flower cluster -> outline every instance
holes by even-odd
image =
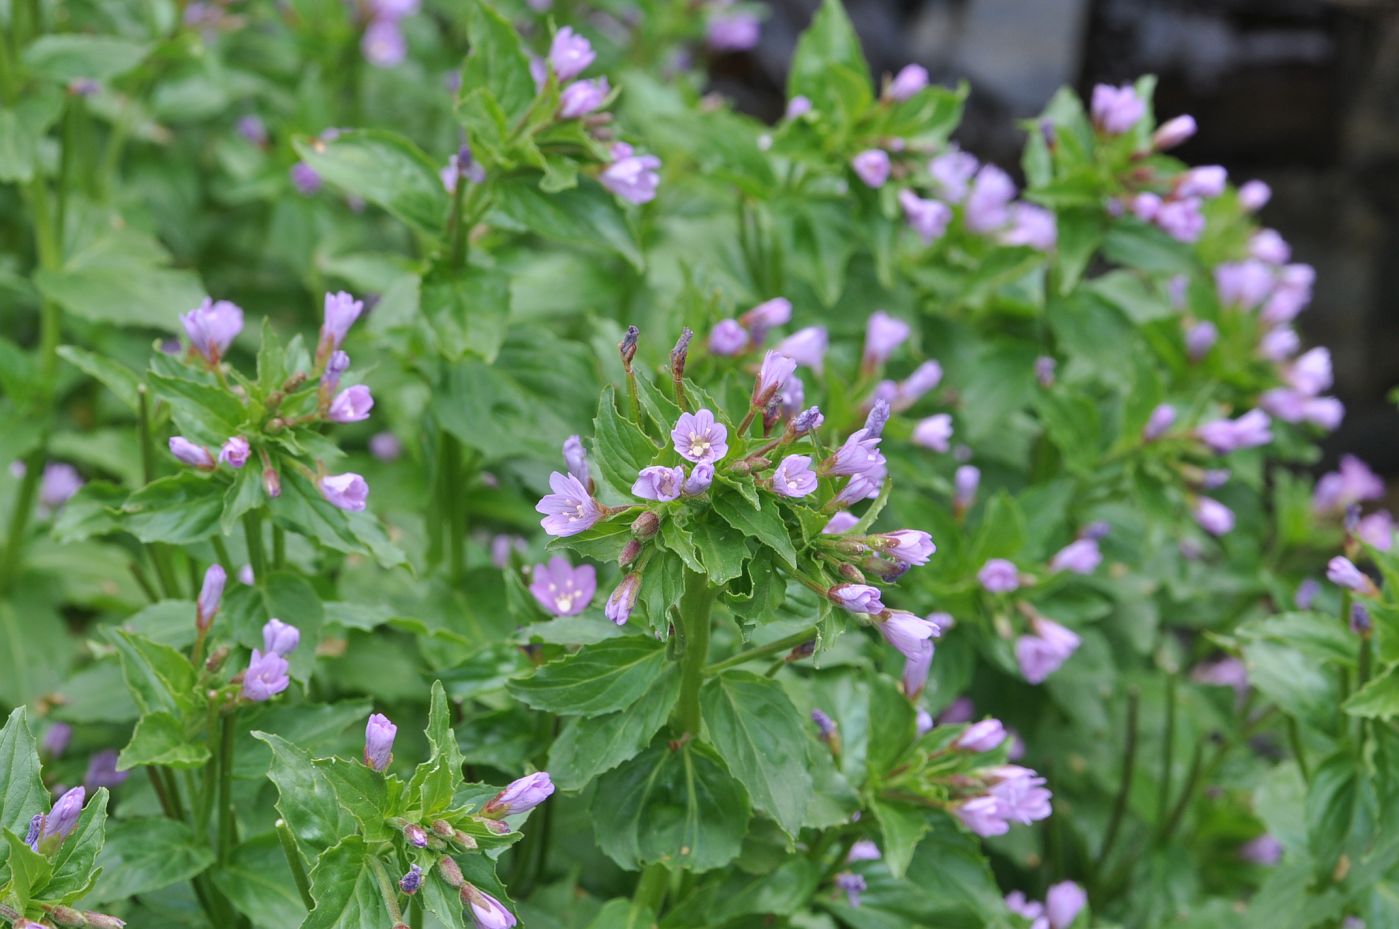
[[[366,61],[378,68],[393,68],[402,63],[407,55],[407,44],[401,26],[401,20],[418,11],[419,0],[370,0],[365,7],[368,17],[361,39],[361,51]]]

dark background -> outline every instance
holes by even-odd
[[[1399,0],[844,0],[874,70],[891,73],[910,61],[924,65],[939,82],[971,81],[972,93],[958,140],[969,151],[1007,167],[1017,166],[1023,138],[1016,120],[1036,115],[1059,86],[1070,85],[1085,94],[1097,82],[1123,83],[1147,72],[1160,77],[1155,106],[1162,119],[1188,112],[1197,118],[1201,132],[1175,153],[1190,163],[1222,163],[1236,183],[1261,177],[1275,192],[1259,219],[1280,231],[1293,247],[1293,260],[1314,264],[1318,273],[1314,302],[1296,323],[1308,344],[1326,344],[1333,354],[1337,394],[1348,408],[1344,424],[1326,443],[1325,466],[1343,452],[1355,452],[1388,477],[1399,476],[1399,416],[1385,395],[1399,380],[1399,46]],[[770,15],[756,50],[714,61],[717,88],[748,111],[773,120],[784,109],[783,82],[797,36],[817,6],[817,0],[769,0]]]

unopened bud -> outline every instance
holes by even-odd
[[[1190,115],[1183,115],[1174,118],[1159,126],[1152,135],[1152,146],[1157,151],[1164,151],[1175,147],[1183,143],[1195,135],[1197,128],[1196,120]]]
[[[281,484],[279,474],[275,469],[268,467],[263,471],[262,480],[264,489],[267,496],[274,499],[281,495]]]
[[[209,655],[205,662],[204,668],[207,672],[212,673],[217,672],[230,653],[230,647],[225,644],[218,647]]]
[[[126,925],[125,921],[107,914],[92,912],[87,912],[83,914],[86,921],[86,926],[90,929],[123,929]]]
[[[512,831],[511,827],[508,823],[501,821],[487,818],[479,820],[488,830],[498,835],[505,835]]]
[[[431,827],[434,833],[444,838],[452,838],[456,832],[455,828],[444,820],[439,819],[432,822]]]
[[[1052,120],[1046,118],[1041,120],[1038,127],[1044,143],[1050,152],[1055,151],[1057,144],[1057,133],[1056,128]]]
[[[857,583],[864,583],[865,577],[863,573],[854,565],[848,562],[839,565],[838,572],[843,579]]]
[[[793,434],[799,436],[813,431],[819,428],[824,422],[824,417],[818,406],[812,406],[799,413],[793,418],[790,427]]]
[[[1366,607],[1359,603],[1354,603],[1351,608],[1349,624],[1351,631],[1362,638],[1366,639],[1370,637],[1373,627],[1370,615]]]
[[[642,550],[642,545],[640,541],[636,539],[630,539],[622,550],[618,557],[618,563],[619,567],[627,567],[634,563],[639,556]]]
[[[889,402],[884,399],[878,399],[874,403],[866,419],[865,428],[871,438],[879,437],[889,418],[891,410]]]
[[[427,847],[428,841],[428,837],[426,832],[420,825],[413,823],[404,824],[403,833],[407,841],[412,845],[420,848]]]
[[[672,374],[677,381],[682,378],[686,365],[689,345],[693,336],[693,331],[687,327],[682,329],[682,332],[670,355]]]
[[[55,925],[63,927],[72,927],[72,929],[82,929],[87,926],[88,922],[82,913],[69,907],[60,905],[47,908],[47,916]]]
[[[439,873],[447,884],[455,889],[463,885],[464,879],[459,866],[452,857],[442,857],[437,864]]]
[[[619,344],[619,349],[624,369],[630,374],[632,369],[632,362],[636,352],[639,334],[639,328],[633,325],[628,327],[623,339]]]
[[[638,539],[648,539],[656,535],[659,528],[659,519],[653,511],[647,510],[640,514],[631,525],[631,533]]]
[[[454,841],[464,849],[469,851],[476,849],[478,844],[476,838],[462,831],[459,830],[454,833]]]

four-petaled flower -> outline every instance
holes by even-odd
[[[585,486],[574,475],[552,472],[550,476],[551,493],[543,497],[536,506],[536,511],[544,515],[541,525],[548,535],[564,537],[584,532],[599,521],[603,514],[602,508],[592,497]]]
[[[591,604],[597,589],[596,569],[591,565],[581,565],[575,568],[563,555],[555,555],[545,564],[535,565],[529,590],[539,603],[549,612],[557,616],[579,615]]]
[[[701,409],[694,413],[685,412],[680,415],[671,434],[675,450],[684,458],[693,462],[715,462],[721,460],[728,452],[728,437],[727,428],[717,420],[712,412],[706,409]]]

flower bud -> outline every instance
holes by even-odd
[[[1152,138],[1152,147],[1157,151],[1165,151],[1180,145],[1195,135],[1197,128],[1196,120],[1191,115],[1181,115],[1161,124],[1154,132]]]
[[[631,532],[636,539],[648,539],[656,535],[659,528],[659,517],[652,511],[643,511],[631,524]]]
[[[168,446],[171,453],[181,462],[201,470],[213,470],[216,465],[215,459],[207,449],[200,445],[196,444],[181,436],[175,436],[169,439]]]
[[[372,769],[381,772],[385,770],[391,762],[393,744],[396,736],[397,728],[385,715],[376,713],[371,715],[367,723],[363,758],[366,765]]]
[[[409,871],[402,876],[399,882],[399,886],[402,892],[407,895],[411,895],[416,894],[421,887],[423,879],[423,871],[419,865],[414,864],[410,866]]]
[[[693,336],[693,332],[690,328],[685,327],[670,354],[672,376],[678,382],[683,376],[687,361],[688,348]]]
[[[696,496],[705,492],[712,484],[714,477],[714,466],[708,462],[701,462],[694,465],[689,476],[685,478],[681,486],[681,493],[686,496]]]
[[[1372,621],[1368,610],[1362,603],[1354,603],[1351,608],[1349,623],[1351,631],[1360,637],[1368,639],[1372,631]]]
[[[625,576],[609,597],[605,605],[604,612],[606,617],[615,624],[619,626],[626,624],[633,609],[640,588],[641,578],[640,573],[632,572]]]
[[[281,484],[279,475],[277,471],[270,467],[266,467],[262,476],[262,481],[265,493],[269,498],[275,499],[281,496]]]
[[[468,909],[476,929],[510,929],[517,924],[516,918],[494,897],[467,883],[461,887],[461,900]]]
[[[251,451],[249,444],[246,439],[240,436],[233,436],[226,440],[219,453],[218,462],[227,463],[232,469],[241,469],[247,461]]]
[[[488,816],[501,816],[517,814],[530,810],[546,800],[554,791],[554,786],[547,772],[538,772],[515,780],[484,806],[481,813]]]
[[[633,325],[628,327],[623,339],[619,344],[619,348],[624,370],[630,373],[632,369],[632,362],[636,352],[639,335],[639,328]]]
[[[761,364],[752,395],[752,403],[754,407],[765,408],[773,399],[795,370],[797,365],[795,360],[774,350],[770,350],[765,355]]]
[[[632,539],[627,542],[618,557],[618,566],[624,568],[629,566],[636,561],[642,550],[642,544],[636,539]]]
[[[408,823],[403,826],[403,833],[407,841],[415,847],[424,848],[428,846],[428,837],[426,832],[420,825],[412,823]]]
[[[114,916],[90,911],[83,914],[88,929],[124,929],[126,922]]]
[[[459,866],[452,857],[444,857],[439,860],[437,867],[439,873],[447,884],[454,888],[460,888],[465,881]]]
[[[87,926],[88,922],[82,913],[69,907],[60,905],[48,907],[46,911],[48,917],[55,925],[63,927],[73,927],[73,929],[80,929]]]
[[[226,570],[219,564],[215,563],[207,569],[196,605],[196,620],[197,628],[207,631],[219,609],[221,599],[227,579]]]
[[[205,670],[210,673],[216,673],[227,658],[231,651],[229,646],[225,644],[218,647],[211,653],[205,662]]]

